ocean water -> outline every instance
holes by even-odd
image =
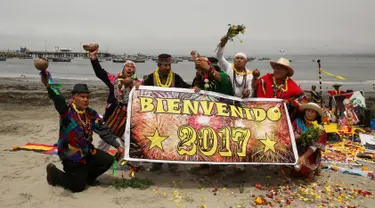
[[[318,81],[318,63],[311,61],[321,59],[322,68],[330,73],[342,76],[347,80],[340,80],[322,73],[323,89],[331,88],[332,84],[337,83],[343,84],[343,89],[347,89],[371,91],[375,91],[375,55],[330,55],[320,56],[298,55],[296,56],[285,56],[293,61],[291,65],[295,71],[293,78],[302,88],[308,90],[312,84],[316,84],[319,90]],[[90,60],[86,59],[77,59],[72,59],[70,63],[61,63],[51,62],[48,69],[55,78],[86,80],[97,80],[91,65]],[[34,67],[32,59],[21,59],[16,58],[5,61],[0,61],[0,77],[38,77],[38,72]],[[188,82],[192,81],[195,75],[194,62],[185,61],[172,65],[172,70],[177,73]],[[157,66],[155,61],[147,61],[144,63],[137,63],[137,73],[141,79],[145,75],[153,72]],[[262,75],[273,71],[268,61],[261,61],[255,60],[247,64],[247,68],[255,68],[259,69]],[[122,70],[123,63],[114,63],[110,61],[104,61],[100,63],[104,69],[111,73],[117,74]],[[279,57],[271,56],[270,58],[277,61]]]

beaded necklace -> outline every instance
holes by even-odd
[[[160,87],[169,88],[171,86],[173,78],[173,72],[169,72],[167,79],[165,83],[166,84],[162,84],[159,74],[159,68],[156,68],[155,72],[154,73],[155,80],[156,82],[155,84]]]
[[[281,91],[280,98],[282,97],[281,94],[288,91],[288,81],[289,77],[288,77],[284,80],[282,84],[278,85],[277,84],[276,79],[273,75],[273,82],[272,87],[273,91],[273,95],[276,99],[277,95],[277,91]],[[285,83],[285,88],[284,86]]]
[[[248,74],[252,74],[252,71],[238,72],[236,68],[234,67],[234,63],[232,66],[233,72],[233,84],[237,87],[239,88],[243,86],[244,84],[246,89],[247,80],[247,76]],[[243,76],[242,82],[240,83],[238,83],[237,79],[237,75],[242,76]]]
[[[88,115],[86,115],[86,110],[81,110],[83,111],[78,110],[75,104],[73,103],[71,104],[73,108],[77,115],[77,117],[79,121],[79,125],[84,132],[86,137],[86,138],[90,138],[92,134],[90,123],[90,119]],[[84,116],[85,120],[84,122],[81,118],[81,115]]]

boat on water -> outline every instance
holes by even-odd
[[[172,63],[175,64],[180,63],[178,62],[183,62],[183,60],[181,59],[176,58],[172,58]],[[152,60],[156,62],[157,62],[157,58],[153,59]],[[188,59],[189,61],[193,61],[194,60]]]
[[[262,57],[264,58],[259,58],[258,61],[270,60],[270,58],[268,57]]]
[[[180,62],[183,62],[183,60],[179,58],[172,58],[172,63],[176,64]]]
[[[133,62],[138,63],[145,63],[145,59],[134,59]]]
[[[254,57],[247,57],[247,60],[250,62],[254,60],[256,60],[256,58]]]
[[[124,59],[113,59],[112,62],[115,63],[124,63],[127,61]]]
[[[119,58],[117,59],[112,59],[112,62],[115,63],[124,63],[128,60],[132,61],[136,63],[145,63],[146,60],[144,59],[133,59],[125,58],[127,59]]]
[[[71,62],[71,58],[47,58],[53,62]]]
[[[0,61],[6,61],[7,59],[8,58],[2,57],[0,57]]]
[[[23,57],[19,57],[19,59],[33,59],[33,57],[31,56],[21,56]]]

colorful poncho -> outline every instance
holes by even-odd
[[[286,83],[283,84],[282,89],[277,89],[275,90],[273,86],[273,74],[267,74],[258,80],[257,93],[257,97],[262,98],[272,98],[291,99],[295,99],[299,97],[303,94],[303,92],[300,88],[291,78],[287,79]]]
[[[90,108],[86,108],[86,113],[83,115],[79,115],[69,104],[68,110],[64,114],[60,115],[60,127],[58,143],[57,147],[58,149],[58,154],[62,160],[66,159],[74,162],[78,162],[85,163],[86,158],[90,152],[95,155],[95,149],[92,143],[92,135],[94,130],[98,129],[100,124],[102,121],[98,113]],[[88,123],[86,130],[81,124],[81,119]]]

